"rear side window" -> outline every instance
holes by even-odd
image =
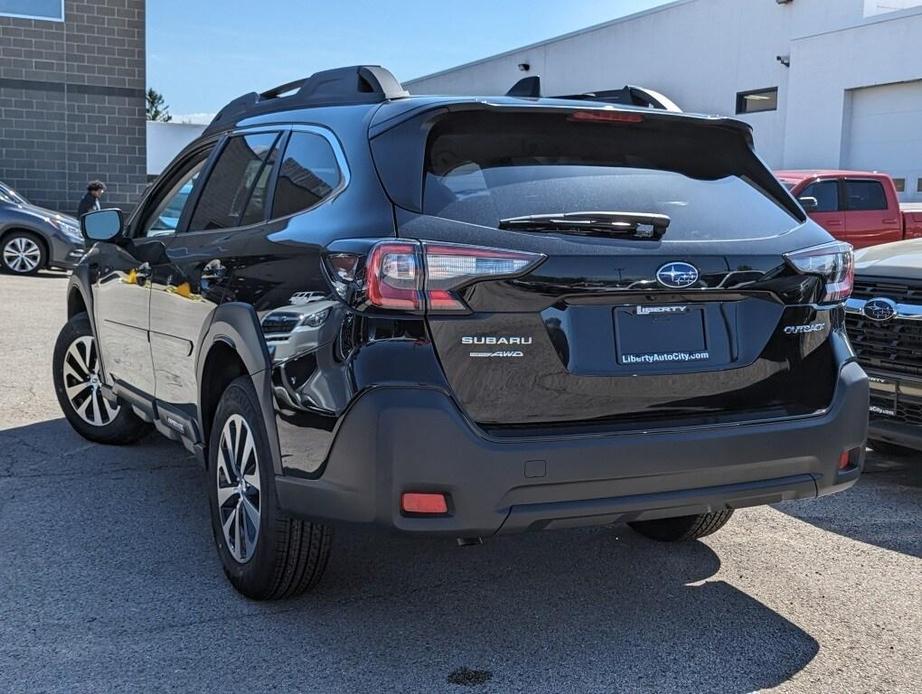
[[[188,230],[192,231],[224,229],[258,222],[265,219],[265,207],[269,177],[274,163],[275,144],[278,138],[278,133],[261,133],[250,135],[233,137],[228,140],[210,174],[198,202]]]
[[[806,187],[798,196],[800,198],[814,198],[817,202],[817,207],[812,211],[817,212],[835,212],[839,210],[839,189],[838,182],[834,180],[828,181],[821,181],[813,183]]]
[[[296,131],[292,133],[281,162],[273,205],[272,218],[283,217],[312,207],[331,195],[341,182],[342,176],[335,155],[329,142],[323,137],[316,134]]]
[[[789,203],[773,176],[759,163],[741,134],[697,124],[631,115],[627,121],[601,122],[589,115],[475,113],[447,116],[431,130],[426,153],[423,204],[425,214],[496,228],[502,219],[527,215],[601,211],[666,214],[671,220],[666,239],[706,239],[737,238],[740,233],[757,237],[786,232],[799,220],[784,206]]]
[[[863,211],[886,210],[888,206],[883,186],[879,181],[869,180],[848,180],[846,183],[848,210],[855,211]]]

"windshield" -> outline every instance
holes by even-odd
[[[778,234],[800,222],[782,206],[782,201],[753,183],[754,177],[770,176],[740,138],[728,138],[725,131],[673,123],[661,125],[574,122],[558,114],[519,116],[515,114],[475,113],[447,119],[432,129],[427,154],[423,201],[423,213],[496,228],[501,219],[528,215],[588,211],[664,214],[671,219],[667,238],[708,239],[751,237]]]
[[[0,185],[0,199],[9,204],[29,204],[25,198],[9,187],[4,185]]]

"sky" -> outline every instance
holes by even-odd
[[[250,91],[262,91],[323,69],[356,64],[381,64],[403,81],[666,3],[667,0],[376,0],[341,0],[335,3],[305,0],[152,0],[147,3],[147,85],[162,93],[175,120],[205,121],[231,99]]]

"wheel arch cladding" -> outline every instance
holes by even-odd
[[[203,443],[207,447],[211,431],[211,424],[221,396],[226,388],[236,377],[247,375],[251,378],[259,400],[268,439],[277,472],[281,469],[278,439],[275,422],[271,388],[271,362],[256,312],[251,305],[232,301],[217,308],[199,343],[202,347],[197,368],[199,391],[199,412]]]
[[[67,317],[70,319],[81,313],[87,313],[89,316],[89,309],[82,291],[77,286],[72,284],[68,289],[67,302]]]
[[[249,375],[246,365],[233,346],[223,339],[217,339],[209,349],[203,365],[200,380],[200,407],[202,422],[203,442],[207,443],[210,439],[212,421],[222,394],[231,383],[240,376]]]

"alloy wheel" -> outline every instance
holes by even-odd
[[[99,361],[94,338],[90,336],[81,336],[72,342],[66,351],[63,366],[63,373],[66,396],[76,413],[88,424],[99,427],[109,424],[119,414],[120,406],[111,404],[103,395],[100,389]]]
[[[245,419],[240,414],[232,414],[224,424],[217,454],[216,475],[218,512],[226,546],[235,560],[240,563],[247,563],[255,553],[260,524],[260,512],[261,496],[259,466],[253,433]]]
[[[32,238],[17,236],[8,241],[5,245],[3,251],[3,257],[5,265],[16,273],[30,273],[37,268],[41,260],[41,250],[36,242]]]

